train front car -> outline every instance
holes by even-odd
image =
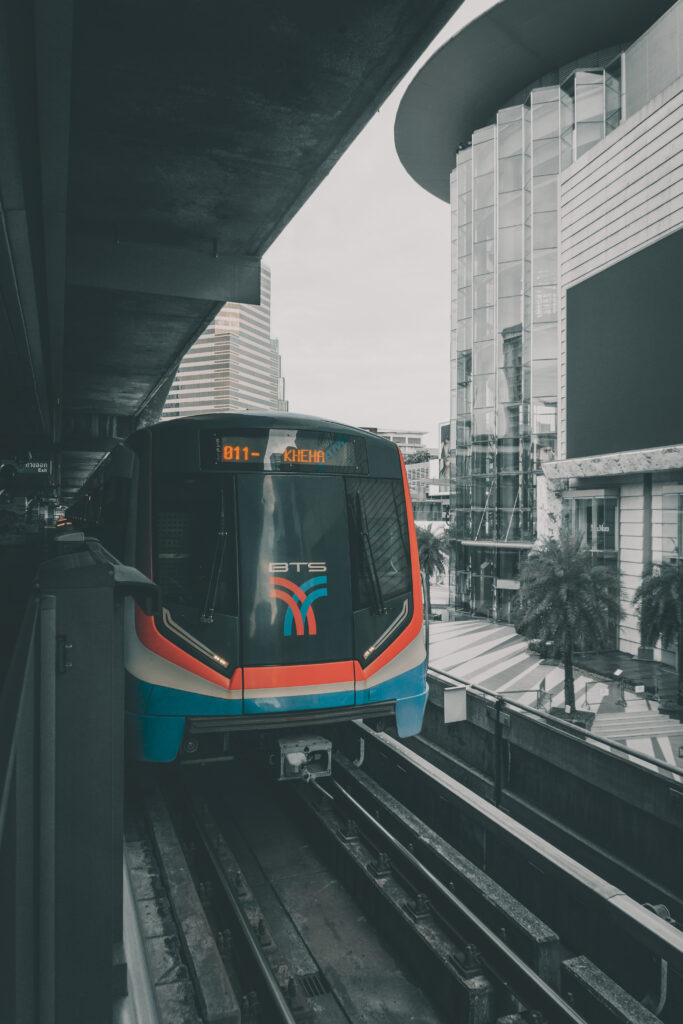
[[[379,716],[394,720],[401,737],[420,731],[427,695],[424,632],[416,539],[404,466],[397,446],[370,433],[308,417],[228,414],[166,422],[133,437],[132,445],[140,457],[138,563],[159,585],[163,606],[155,617],[131,608],[126,643],[128,737],[134,757],[147,761],[202,760],[231,756],[244,744],[244,730],[306,731],[342,719]]]

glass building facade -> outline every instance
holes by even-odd
[[[450,601],[458,608],[508,621],[523,556],[536,538],[536,479],[544,462],[557,456],[560,337],[559,231],[559,179],[561,171],[618,126],[622,114],[621,53],[616,49],[586,58],[529,87],[497,113],[495,122],[474,132],[469,146],[460,150],[451,177],[452,256],[451,413],[451,517],[453,545]]]

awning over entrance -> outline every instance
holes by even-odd
[[[533,546],[532,542],[512,541],[484,540],[462,540],[458,542],[465,546],[480,548],[511,549],[509,550],[528,550]]]
[[[543,465],[543,471],[548,480],[561,480],[566,479],[624,475],[634,473],[645,473],[683,468],[683,443],[659,448],[636,450],[548,462]]]

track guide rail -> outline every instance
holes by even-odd
[[[262,987],[274,1016],[267,1019],[288,1024],[299,1024],[298,1020],[292,1012],[276,978],[271,968],[268,958],[260,947],[249,921],[235,893],[231,882],[216,851],[215,844],[199,814],[193,806],[188,807],[193,824],[209,858],[224,895],[256,972],[262,983]]]
[[[360,830],[370,837],[372,842],[380,848],[389,849],[397,871],[414,881],[419,879],[419,886],[442,915],[441,907],[449,908],[470,930],[487,968],[504,985],[510,986],[519,998],[532,1008],[558,1024],[586,1024],[585,1018],[580,1015],[551,988],[461,901],[398,840],[350,793],[336,779],[328,783],[335,798],[343,801],[358,823]]]

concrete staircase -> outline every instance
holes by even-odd
[[[613,713],[597,714],[591,731],[593,735],[601,735],[613,740],[618,741],[633,737],[683,734],[683,725],[676,720],[661,714],[657,710],[627,711],[620,713]]]

